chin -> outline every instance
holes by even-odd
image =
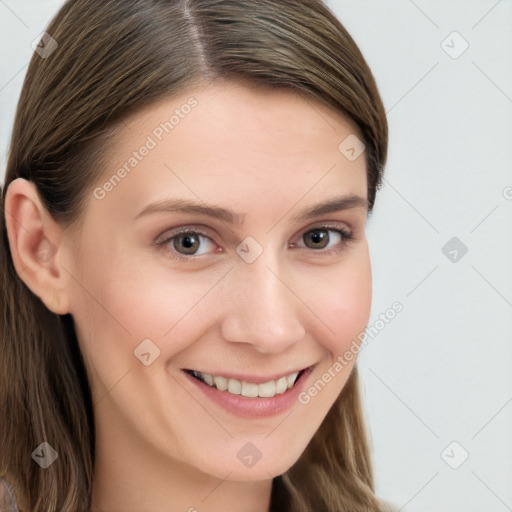
[[[259,450],[251,442],[242,443],[242,448],[237,452],[237,456],[234,462],[231,456],[227,461],[224,456],[222,461],[211,468],[211,461],[209,461],[207,473],[222,479],[243,482],[268,480],[283,474],[289,470],[299,459],[303,452],[297,450],[295,443],[283,440],[279,442],[281,448],[295,446],[295,449],[289,450],[285,453],[279,453],[283,450],[276,449],[272,446],[267,446]],[[265,453],[270,454],[266,456]]]

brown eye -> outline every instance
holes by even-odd
[[[176,251],[182,254],[190,255],[195,253],[198,249],[200,244],[199,240],[200,236],[195,233],[191,232],[182,233],[173,237],[173,246]]]
[[[216,245],[212,238],[205,232],[197,229],[189,229],[188,227],[178,230],[168,231],[158,237],[154,244],[162,248],[166,255],[172,259],[177,259],[183,261],[191,261],[201,257],[205,258],[216,253]]]
[[[333,227],[325,225],[326,226],[319,226],[304,232],[299,242],[300,244],[298,247],[305,249],[312,249],[319,254],[333,254],[333,252],[341,249],[347,243],[351,240],[353,236],[351,232],[340,227]]]
[[[326,247],[329,242],[329,231],[333,231],[328,229],[322,228],[318,228],[307,232],[303,236],[304,242],[308,248],[315,249],[322,249]]]

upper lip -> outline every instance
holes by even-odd
[[[233,373],[229,373],[222,371],[207,371],[195,369],[196,368],[184,369],[188,372],[195,371],[204,374],[209,374],[213,376],[220,376],[228,379],[232,378],[241,381],[259,384],[268,382],[274,380],[278,380],[283,377],[306,370],[312,367],[312,365],[299,368],[268,375],[254,374],[253,375]]]

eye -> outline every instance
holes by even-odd
[[[208,250],[208,246],[215,245],[209,236],[199,231],[190,229],[186,229],[168,236],[164,236],[161,240],[157,240],[155,243],[160,246],[164,246],[168,254],[171,258],[188,259],[203,255],[214,251]]]
[[[339,227],[323,226],[319,226],[304,233],[301,238],[306,248],[315,250],[339,248],[352,238],[352,234],[346,230]],[[332,251],[324,251],[328,253]]]
[[[165,233],[156,240],[155,244],[163,248],[167,256],[173,259],[187,260],[191,260],[197,257],[212,254],[219,251],[214,242],[207,234],[195,228],[186,227],[177,232]],[[348,231],[338,226],[324,226],[316,227],[303,233],[300,240],[305,245],[295,244],[291,244],[291,247],[296,247],[304,249],[312,249],[314,252],[322,254],[331,254],[341,250],[346,243],[352,238],[352,234]]]

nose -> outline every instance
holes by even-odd
[[[294,290],[292,272],[278,272],[279,265],[278,258],[270,256],[270,250],[266,249],[252,264],[240,261],[231,273],[229,283],[225,283],[228,303],[221,327],[221,333],[224,339],[230,342],[248,343],[260,353],[277,353],[282,352],[304,338],[306,331],[304,327],[302,317],[304,306]]]

